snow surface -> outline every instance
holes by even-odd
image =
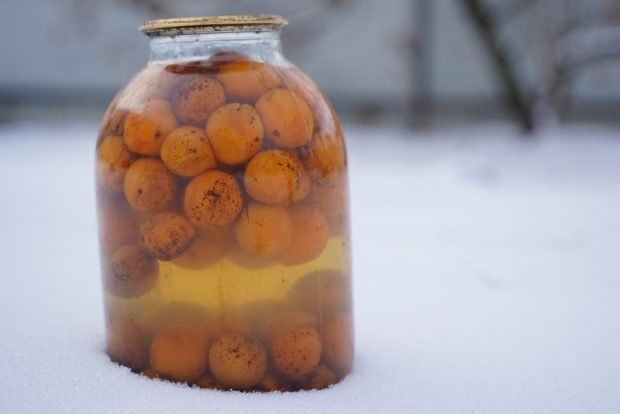
[[[323,413],[620,413],[620,131],[592,126],[549,131],[532,140],[521,139],[508,127],[493,125],[419,133],[389,127],[348,129],[352,183],[357,353],[353,375],[329,390],[283,394],[247,394],[196,389],[165,382],[148,380],[110,362],[103,351],[104,334],[96,242],[93,179],[94,124],[14,124],[0,127],[0,270],[0,412],[61,413],[73,412],[224,413]]]

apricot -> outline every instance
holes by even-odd
[[[178,118],[182,123],[203,126],[207,121],[212,112],[219,107],[225,104],[226,98],[224,90],[220,82],[214,79],[203,76],[193,76],[180,85],[175,104],[175,112]]]
[[[171,131],[177,127],[177,122],[170,105],[166,101],[159,99],[149,99],[135,111],[130,112],[125,118],[124,129],[124,141],[128,148],[133,152],[144,155],[158,155],[164,139]]]
[[[329,238],[329,227],[326,219],[318,209],[312,207],[304,206],[290,209],[293,226],[293,231],[291,241],[279,257],[279,260],[286,265],[294,265],[304,263],[317,258],[324,250]]]
[[[274,257],[283,251],[288,245],[291,239],[293,230],[291,217],[288,211],[284,207],[266,205],[253,202],[248,205],[246,209],[241,215],[235,226],[235,234],[238,245],[246,252],[264,258]]]
[[[100,131],[102,136],[123,136],[125,118],[128,112],[125,110],[119,108],[116,102],[110,105],[110,109],[106,113],[104,117],[103,123]]]
[[[108,136],[102,140],[97,150],[97,160],[96,164],[98,181],[103,188],[110,192],[117,193],[123,191],[123,183],[127,170],[134,160],[134,156],[130,152],[124,143],[122,137],[114,136]]]
[[[210,230],[202,230],[193,241],[187,250],[173,260],[176,265],[188,269],[203,269],[214,263],[224,255],[228,249],[230,242],[231,226],[224,226],[226,227],[217,228]]]
[[[187,217],[195,226],[201,229],[207,229],[225,226],[232,222],[239,214],[243,206],[243,199],[238,185],[234,178],[230,175],[217,170],[210,170],[196,177],[190,182],[186,188],[184,198],[184,209]]]
[[[246,60],[236,60],[219,67],[217,78],[223,85],[229,101],[244,102],[253,103],[262,95],[266,92],[279,86],[281,82],[278,74],[273,67],[267,64],[259,62]]]
[[[238,165],[244,163],[255,155],[260,149],[263,143],[264,132],[261,118],[251,105],[232,103],[218,108],[210,117],[206,125],[206,131],[216,157],[219,162],[230,165]]]
[[[331,105],[326,97],[317,85],[307,75],[297,68],[293,66],[288,68],[282,72],[285,86],[295,94],[303,99],[308,105],[314,117],[315,126],[321,129],[329,131],[338,131],[340,128],[337,116]]]
[[[323,131],[317,131],[308,145],[307,152],[305,159],[308,172],[319,182],[332,184],[341,179],[346,167],[346,152],[343,140],[341,136],[334,134],[329,134]]]
[[[216,162],[214,154],[208,139],[203,130],[189,126],[174,129],[165,139],[162,145],[160,156],[165,165],[175,174],[184,177],[192,177],[205,171],[216,167]]]
[[[289,311],[274,316],[267,321],[261,329],[261,332],[264,337],[270,339],[276,336],[279,332],[288,330],[299,327],[308,326],[318,329],[319,325],[319,320],[317,316],[311,313],[303,311]]]
[[[135,216],[130,209],[124,202],[101,200],[100,205],[98,218],[99,224],[99,237],[102,255],[107,256],[112,254],[120,247],[127,244],[137,244],[139,240],[139,236],[138,225],[135,219]]]
[[[269,204],[290,204],[304,199],[310,191],[310,178],[299,158],[291,152],[276,149],[259,152],[247,165],[244,176],[244,183],[246,190],[251,197],[258,201]]]
[[[164,328],[155,336],[151,344],[150,351],[150,364],[153,369],[159,373],[162,377],[178,381],[187,382],[191,382],[197,380],[205,373],[208,368],[208,341],[198,329],[183,325],[178,325]]]
[[[321,328],[323,352],[323,357],[326,363],[341,377],[349,373],[352,365],[354,348],[353,343],[353,322],[350,313],[343,313],[339,312],[328,316],[323,319]]]
[[[337,382],[336,376],[332,370],[326,366],[321,363],[312,373],[309,378],[304,384],[304,389],[324,389]]]
[[[215,340],[227,333],[234,332],[248,334],[252,333],[250,327],[247,321],[242,317],[238,315],[219,315],[219,316],[210,318],[202,325],[201,330],[209,339]]]
[[[321,343],[319,335],[316,329],[308,325],[302,325],[280,330],[276,334],[271,340],[270,353],[273,366],[276,372],[288,379],[294,381],[299,381],[311,374],[318,365],[321,357]]]
[[[162,211],[170,206],[174,200],[177,184],[173,175],[160,160],[152,158],[141,158],[133,163],[128,170],[124,182],[124,193],[128,203],[136,213],[149,213]]]
[[[137,245],[125,245],[118,249],[112,257],[109,268],[104,277],[104,285],[109,292],[117,296],[124,298],[134,298],[144,295],[156,285],[159,268],[157,261],[153,258],[141,247]]]
[[[128,105],[134,102],[148,98],[166,99],[171,95],[177,85],[183,78],[174,73],[167,72],[165,66],[157,64],[149,64],[130,82],[122,94],[123,98],[122,103]]]
[[[348,188],[346,176],[345,176],[331,184],[314,186],[312,196],[308,197],[311,201],[326,217],[328,221],[331,233],[338,235],[344,234],[344,230],[348,228],[349,223],[348,210]]]
[[[292,389],[289,385],[284,383],[280,380],[272,373],[268,372],[261,380],[256,386],[257,390],[265,392],[273,392],[277,391],[282,392],[292,391]]]
[[[147,365],[148,357],[147,349],[148,345],[143,332],[137,324],[130,319],[117,316],[107,319],[107,344],[106,351],[112,361],[128,367],[134,371],[139,371]]]
[[[351,286],[350,279],[343,273],[339,271],[330,269],[313,271],[300,279],[292,287],[289,294],[290,300],[302,309],[310,312],[319,313],[332,313],[336,311],[347,311],[351,309]]]
[[[267,369],[267,354],[262,344],[255,338],[247,334],[235,332],[230,332],[222,336],[213,343],[209,352],[209,363],[212,374],[224,386],[236,389],[248,389],[259,383],[263,377]]]
[[[288,148],[293,148],[300,147],[308,143],[312,137],[314,122],[313,116],[308,106],[304,100],[290,91],[283,89],[276,89],[268,92],[261,96],[256,105],[256,109],[262,119],[266,135],[271,141],[277,145]]]
[[[166,261],[174,258],[178,256],[186,250],[195,236],[196,232],[193,226],[184,216],[174,213],[165,212],[155,214],[142,221],[140,225],[141,241],[143,246],[157,259]]]

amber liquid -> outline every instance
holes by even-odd
[[[340,380],[350,371],[353,353],[350,249],[346,161],[338,120],[318,89],[295,68],[284,65],[273,67],[278,84],[264,87],[294,92],[305,101],[313,114],[312,139],[306,144],[283,148],[276,135],[270,140],[267,128],[262,143],[248,159],[230,166],[217,160],[207,169],[220,171],[232,177],[240,190],[243,207],[229,223],[205,226],[192,215],[185,194],[197,174],[188,177],[169,172],[172,197],[163,203],[140,204],[131,197],[145,195],[142,187],[134,193],[126,174],[139,159],[168,160],[139,146],[127,130],[127,114],[140,113],[143,103],[155,98],[168,102],[176,121],[174,128],[190,125],[205,130],[190,104],[187,118],[180,103],[183,85],[198,77],[217,79],[221,66],[239,59],[237,55],[218,54],[217,58],[181,64],[151,64],[124,89],[114,101],[104,119],[97,149],[97,175],[102,269],[109,355],[113,360],[151,377],[183,382],[207,388],[269,391],[324,388]],[[309,178],[309,189],[301,190],[303,194],[284,203],[260,203],[247,186],[246,168],[256,154],[274,149],[287,151],[298,159]],[[280,215],[295,211],[310,212],[320,228],[310,224],[301,235],[300,225],[292,220],[292,238],[309,245],[302,255],[286,256],[286,250],[267,254],[243,242],[264,226],[242,227],[240,221],[249,219],[251,203],[278,207]],[[162,232],[152,217],[170,213],[187,224],[168,241],[170,225]],[[230,98],[238,84],[226,87],[226,104],[242,99],[245,104],[260,108],[255,98]],[[246,75],[251,88],[252,74],[241,67],[234,71],[242,86]],[[265,234],[270,247],[280,241],[275,231]],[[341,161],[329,147],[334,139],[343,152]],[[150,119],[136,129],[148,137]],[[262,111],[264,123],[270,114]],[[163,139],[157,131],[153,139]],[[267,226],[276,226],[280,223],[267,222]]]

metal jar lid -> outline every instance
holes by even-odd
[[[146,22],[138,29],[149,36],[184,34],[192,34],[214,32],[257,31],[279,30],[288,23],[282,16],[276,15],[232,15],[228,16],[215,16],[195,17],[175,18],[151,20]]]

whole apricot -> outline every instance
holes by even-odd
[[[112,361],[128,367],[134,371],[139,371],[147,365],[148,357],[148,344],[141,328],[132,320],[128,318],[117,316],[112,316],[106,319],[107,344],[106,351]]]
[[[249,161],[244,174],[244,184],[247,192],[254,199],[263,203],[272,204],[290,204],[304,199],[310,191],[310,178],[299,158],[291,152],[274,149],[260,152]]]
[[[254,103],[261,95],[270,90],[278,87],[281,83],[280,77],[273,67],[265,63],[247,60],[237,60],[220,66],[218,70],[217,78],[223,85],[229,101]]]
[[[156,285],[159,268],[157,261],[146,252],[141,246],[133,245],[125,245],[117,250],[112,257],[108,270],[104,273],[104,285],[109,292],[117,296],[124,298],[135,298],[143,295],[152,289]]]
[[[266,135],[271,141],[277,145],[288,148],[293,148],[300,147],[308,143],[312,137],[314,122],[313,116],[308,106],[304,100],[290,91],[283,89],[274,89],[262,95],[256,104],[256,109],[262,119]]]
[[[190,269],[203,269],[214,263],[224,255],[228,249],[230,243],[231,233],[231,225],[219,228],[215,228],[211,230],[205,230],[201,231],[186,250],[179,256],[172,261],[180,267]]]
[[[206,125],[206,131],[216,157],[219,162],[230,165],[238,165],[244,163],[255,155],[260,149],[263,143],[264,132],[261,118],[251,105],[232,103],[218,108],[210,117]]]
[[[235,226],[235,234],[238,245],[246,252],[264,258],[274,257],[283,251],[288,245],[292,236],[292,221],[289,213],[284,207],[266,205],[253,202],[248,205],[246,209],[241,215]]]
[[[314,134],[308,146],[305,159],[308,172],[319,182],[331,184],[343,178],[344,171],[346,167],[346,152],[343,139],[340,135],[330,134],[320,130]]]
[[[213,343],[209,352],[209,363],[213,376],[222,384],[227,387],[241,390],[250,388],[259,383],[266,372],[267,368],[267,354],[265,349],[261,343],[255,338],[247,334],[235,332],[231,332],[223,335]]]
[[[350,313],[342,313],[340,312],[329,315],[322,320],[321,332],[322,336],[323,356],[325,361],[336,373],[340,378],[349,373],[352,365],[354,348],[353,343],[353,322]]]
[[[192,177],[205,171],[216,167],[216,162],[215,157],[207,136],[202,129],[189,126],[185,126],[173,130],[165,139],[162,145],[160,156],[165,165],[175,174],[184,177]]]
[[[124,126],[124,141],[128,148],[133,152],[144,155],[158,155],[164,139],[171,131],[177,127],[177,122],[169,102],[159,99],[149,99],[133,111],[126,115]]]
[[[321,356],[321,343],[319,334],[316,329],[308,325],[279,330],[271,341],[270,352],[273,367],[279,374],[288,379],[294,381],[298,381],[302,380],[312,373],[319,364]]]
[[[287,247],[279,256],[279,260],[286,265],[294,265],[304,263],[317,258],[323,251],[329,239],[329,227],[326,219],[318,209],[307,206],[293,208],[290,210],[293,226],[293,232],[291,240]]]
[[[128,203],[136,213],[149,213],[162,211],[170,206],[174,200],[177,184],[173,175],[160,160],[152,158],[141,158],[134,162],[129,168],[126,174],[124,182],[124,193]]]
[[[201,229],[207,229],[225,226],[232,222],[238,215],[241,211],[243,206],[243,199],[238,185],[234,178],[230,175],[217,170],[210,170],[196,177],[190,182],[186,188],[184,198],[184,209],[187,217],[195,226]]]
[[[141,241],[143,246],[155,257],[160,260],[170,260],[178,256],[188,248],[195,236],[196,232],[191,223],[183,215],[167,212],[155,214],[143,220],[140,225]]]
[[[204,125],[213,111],[224,104],[226,100],[225,92],[221,84],[217,80],[204,76],[197,75],[191,77],[180,85],[175,104],[175,112],[178,118],[182,123],[200,126]]]
[[[208,370],[208,341],[198,329],[183,325],[177,325],[164,328],[158,332],[151,343],[150,352],[150,366],[159,373],[162,377],[178,381],[191,382],[199,379]]]
[[[122,192],[124,179],[128,169],[134,160],[134,157],[124,143],[122,137],[114,136],[104,137],[97,149],[97,160],[96,165],[98,182],[105,190],[115,193]]]

